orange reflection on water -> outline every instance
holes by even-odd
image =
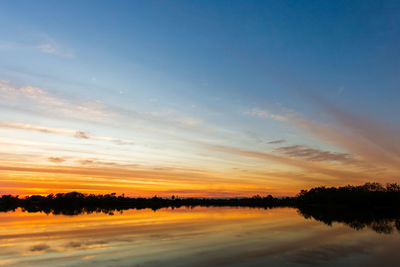
[[[222,264],[249,264],[260,265],[268,263],[274,265],[296,264],[304,260],[304,247],[313,249],[331,245],[335,251],[341,251],[337,244],[345,245],[344,251],[352,250],[364,256],[364,247],[354,249],[354,236],[363,241],[371,237],[370,232],[361,231],[356,233],[348,227],[341,225],[330,227],[312,220],[306,220],[297,214],[295,209],[288,208],[266,209],[223,207],[214,208],[196,207],[197,208],[162,209],[155,211],[149,209],[137,210],[129,210],[111,215],[101,213],[85,214],[74,216],[55,215],[42,213],[30,213],[19,211],[0,214],[0,265],[19,266],[73,266],[78,265],[91,266],[134,266],[138,264],[172,266],[206,266]]]

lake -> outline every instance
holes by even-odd
[[[196,207],[194,208],[166,208],[155,211],[148,209],[138,210],[134,209],[108,214],[102,213],[82,214],[73,216],[46,214],[42,212],[30,213],[19,210],[0,213],[0,266],[224,266],[305,266],[310,265],[333,266],[400,266],[400,233],[394,226],[388,230],[388,226],[397,222],[386,221],[370,224],[366,227],[335,222],[329,225],[311,218],[306,218],[293,208],[276,208],[270,209],[256,208],[218,207],[214,208]]]

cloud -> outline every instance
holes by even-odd
[[[162,112],[156,111],[146,112],[142,112],[144,111],[138,112],[128,111],[128,113],[134,113],[140,118],[147,120],[159,122],[163,122],[170,123],[172,122],[181,127],[193,127],[201,125],[203,121],[202,119],[184,114],[183,115],[181,111],[171,108],[167,108],[162,110]]]
[[[72,241],[68,243],[64,246],[67,248],[78,248],[82,246],[82,243],[78,242],[76,242]]]
[[[348,182],[357,180],[359,181],[377,174],[373,170],[355,169],[349,168],[345,165],[341,166],[334,166],[327,164],[327,162],[312,161],[307,159],[284,156],[266,152],[239,148],[221,145],[202,143],[196,143],[212,150],[239,156],[258,159],[272,162],[301,169],[307,172],[307,175],[315,175],[315,174],[327,176],[337,181],[344,179]],[[328,180],[325,182],[333,182]],[[307,177],[304,178],[306,181]]]
[[[45,127],[27,124],[17,123],[0,122],[0,128],[7,128],[23,130],[37,131],[38,132],[54,134],[70,135],[75,132],[67,129]]]
[[[56,41],[52,38],[47,35],[43,35],[43,39],[40,44],[33,47],[35,49],[43,53],[62,57],[67,58],[73,58],[75,57],[75,53],[72,49],[68,49],[61,45]]]
[[[143,131],[149,131],[153,133],[159,133],[176,135],[180,133],[182,129],[196,132],[197,133],[215,133],[224,131],[224,129],[203,124],[203,120],[195,115],[181,113],[182,111],[171,108],[165,108],[159,111],[141,111],[128,109],[118,106],[107,105],[99,101],[85,101],[68,96],[51,93],[52,92],[33,86],[13,86],[10,81],[0,80],[0,105],[8,108],[14,111],[17,109],[21,111],[30,113],[34,112],[40,115],[45,116],[61,118],[71,120],[79,120],[99,122],[114,125],[123,124],[119,126],[126,128],[130,128],[133,123],[136,130],[139,126]],[[119,142],[117,139],[113,142]],[[126,142],[120,142],[125,144]]]
[[[348,152],[349,153],[338,153],[323,151],[317,151],[302,146],[282,148],[280,152],[310,160],[331,160],[355,164],[360,166],[383,171],[376,173],[380,176],[387,176],[388,173],[392,173],[400,170],[400,130],[394,126],[386,124],[381,121],[372,120],[370,116],[360,116],[339,108],[321,98],[314,96],[310,96],[310,99],[327,115],[334,119],[334,123],[330,123],[322,122],[308,118],[300,114],[288,109],[284,110],[283,114],[272,114],[264,110],[255,108],[250,112],[245,113],[255,116],[274,119],[286,123],[299,130],[303,131],[316,138],[320,141],[334,145]]]
[[[96,161],[92,160],[79,160],[79,163],[83,165],[92,165],[96,163]]]
[[[51,54],[56,54],[58,53],[58,49],[52,44],[48,43],[44,43],[46,44],[42,44],[35,47],[41,51],[41,52]]]
[[[268,142],[268,144],[280,144],[286,142],[286,140],[280,139],[281,140],[277,140]]]
[[[0,128],[6,128],[22,130],[26,130],[39,132],[51,134],[54,134],[70,136],[81,139],[86,139],[112,142],[116,144],[123,145],[131,145],[135,144],[134,140],[117,138],[102,136],[96,136],[90,135],[83,131],[77,130],[79,131],[69,129],[61,128],[55,128],[39,126],[27,124],[17,123],[0,122]]]
[[[159,111],[139,111],[125,108],[118,106],[107,105],[97,101],[84,101],[62,95],[53,94],[41,88],[30,86],[14,86],[8,81],[0,80],[0,106],[8,108],[14,112],[17,110],[30,114],[35,113],[41,116],[59,119],[86,121],[101,123],[109,126],[132,130],[132,129],[146,131],[152,134],[175,137],[176,136],[182,137],[182,130],[194,132],[198,134],[202,133],[211,134],[226,132],[224,129],[203,124],[202,119],[172,108],[166,108]],[[126,140],[119,138],[95,138],[91,136],[89,139],[100,139],[118,144],[134,144],[133,140]],[[84,135],[77,133],[75,137],[84,139]]]
[[[12,50],[37,51],[42,53],[56,56],[64,58],[75,58],[75,51],[72,49],[60,44],[60,43],[53,38],[46,34],[31,34],[28,36],[24,36],[23,41],[0,41],[0,49]]]
[[[32,86],[23,86],[19,87],[11,85],[10,81],[0,80],[0,103],[3,102],[3,105],[8,106],[14,109],[17,107],[31,111],[41,111],[47,114],[58,116],[62,115],[71,118],[71,117],[80,119],[83,117],[88,117],[92,120],[103,120],[109,117],[111,113],[108,109],[106,112],[104,105],[97,101],[83,102],[85,101],[76,101],[51,94],[44,89]]]
[[[292,111],[288,111],[286,115],[288,123],[298,129],[306,132],[324,142],[330,143],[347,151],[360,161],[364,161],[367,165],[374,166],[391,171],[400,170],[400,131],[384,124],[356,116],[348,112],[341,111],[334,107],[330,106],[327,102],[324,108],[328,114],[335,117],[339,124],[332,123],[328,124],[308,119],[301,115]]]
[[[76,161],[82,165],[86,165],[103,166],[112,166],[121,167],[118,163],[112,162],[108,162],[100,160],[94,159],[85,159]]]
[[[311,148],[307,146],[303,145],[295,145],[289,146],[279,147],[275,149],[278,153],[284,154],[290,157],[295,157],[302,158],[313,161],[336,161],[346,163],[351,163],[355,162],[351,155],[347,153],[341,153],[335,152],[325,151],[318,149]]]
[[[86,137],[83,139],[89,139],[103,141],[108,141],[116,144],[123,145],[134,145],[135,143],[135,141],[128,139],[117,138],[101,136],[89,136],[83,132],[85,134],[82,136]],[[81,135],[80,138],[83,138]]]
[[[12,178],[2,180],[2,190],[20,188],[18,194],[34,194],[40,192],[48,193],[55,192],[66,192],[76,190],[84,192],[113,192],[126,193],[137,196],[154,196],[154,192],[162,196],[170,196],[172,192],[176,193],[179,190],[179,195],[192,196],[224,196],[253,195],[257,192],[260,192],[260,186],[246,182],[228,178],[217,173],[213,173],[205,171],[194,171],[182,169],[169,169],[162,171],[150,169],[146,167],[128,167],[124,168],[122,165],[118,167],[102,166],[61,166],[23,167],[19,164],[15,167],[6,167],[0,166],[1,170],[4,174],[6,170],[15,173],[36,173],[40,176],[47,177],[46,180],[26,178],[17,180]]]
[[[251,131],[246,130],[245,133],[247,136],[248,137],[250,138],[257,143],[264,143],[263,139],[261,138],[255,133]]]
[[[278,121],[284,121],[287,119],[286,117],[282,115],[276,114],[271,113],[266,110],[265,110],[258,108],[253,108],[252,110],[244,112],[244,114],[267,119],[272,119]]]
[[[330,115],[334,117],[339,124],[353,134],[363,138],[363,139],[377,147],[380,148],[400,160],[400,129],[388,124],[381,122],[371,120],[369,116],[361,116],[339,109],[330,103],[320,99],[318,100],[325,111]]]
[[[86,133],[82,131],[76,131],[75,133],[75,137],[85,139],[90,139],[90,136]]]
[[[61,163],[65,161],[65,159],[60,157],[49,157],[48,160],[49,162],[56,163]]]
[[[34,252],[38,252],[47,250],[51,247],[45,244],[37,244],[39,245],[35,245],[30,248],[30,251]]]

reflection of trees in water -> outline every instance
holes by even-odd
[[[214,207],[230,206],[233,207],[254,207],[267,208],[287,206],[293,206],[296,198],[275,198],[271,196],[262,197],[258,195],[250,198],[236,198],[224,199],[202,198],[178,198],[174,196],[170,198],[162,198],[158,197],[146,198],[130,198],[113,194],[102,195],[84,194],[76,192],[60,193],[55,195],[41,196],[36,195],[27,197],[21,199],[15,196],[5,195],[0,198],[0,211],[15,211],[16,208],[20,208],[24,211],[29,212],[41,212],[66,215],[73,215],[97,213],[104,213],[112,215],[116,212],[121,212],[128,209],[142,209],[149,208],[155,211],[162,208],[197,207],[195,206]]]
[[[92,207],[70,208],[30,208],[28,207],[24,208],[23,206],[22,211],[25,212],[32,213],[39,212],[43,212],[47,214],[60,215],[73,216],[85,214],[87,215],[94,214],[99,214],[99,213],[111,215],[119,214],[123,214],[124,210],[133,209],[139,210],[145,208],[134,208],[126,207],[122,208],[108,207],[101,207],[103,208],[96,207]],[[153,208],[154,212],[158,208]]]
[[[393,208],[374,208],[368,209],[364,208],[351,208],[325,207],[318,206],[320,207],[299,207],[297,212],[307,219],[311,219],[312,218],[331,226],[333,222],[343,223],[356,230],[361,230],[368,227],[378,233],[389,234],[393,233],[396,228],[400,233],[400,210]]]
[[[302,215],[306,218],[312,218],[330,225],[334,222],[341,222],[357,230],[367,227],[379,233],[391,233],[396,229],[400,231],[400,185],[396,184],[388,184],[384,186],[378,183],[366,183],[359,186],[329,187],[318,187],[307,190],[302,190],[296,200],[296,205]]]
[[[330,207],[298,207],[298,213],[307,219],[314,219],[330,226],[334,223],[343,223],[356,230],[361,230],[367,228],[371,229],[378,233],[387,234],[393,233],[397,229],[400,233],[400,210],[394,209],[357,209]],[[23,211],[28,212],[43,212],[47,214],[75,216],[73,215],[100,213],[111,215],[118,214],[122,214],[124,210],[133,209],[139,210],[149,208],[148,206],[144,206],[140,207],[126,207],[122,208],[110,207],[98,207],[62,208],[37,208],[28,207],[22,208]],[[183,206],[171,206],[171,208],[177,208],[181,207],[192,208],[196,205],[190,206],[181,205]],[[165,208],[167,207],[157,207],[154,206],[151,208],[155,211],[161,208]],[[261,208],[269,209],[276,208],[273,206],[267,206]]]
[[[162,208],[194,207],[198,206],[209,207],[257,207],[267,209],[277,207],[297,207],[300,214],[307,218],[312,218],[330,225],[334,222],[344,223],[357,230],[367,227],[379,233],[391,233],[396,229],[400,231],[400,185],[387,183],[386,187],[378,183],[367,183],[361,186],[327,187],[318,187],[307,190],[303,190],[294,198],[275,198],[270,195],[263,197],[258,195],[248,198],[215,199],[211,198],[179,198],[174,196],[167,198],[154,197],[150,198],[133,198],[118,196],[114,193],[103,195],[86,194],[75,192],[52,194],[45,196],[34,195],[21,199],[17,196],[3,195],[0,199],[0,211],[14,211],[18,208],[28,212],[41,212],[66,215],[72,215],[98,213],[112,214],[128,209],[142,209],[149,208],[155,211]]]

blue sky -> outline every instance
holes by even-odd
[[[133,172],[125,183],[137,179],[135,166],[142,168],[197,168],[204,176],[219,174],[213,193],[240,193],[230,180],[232,168],[240,168],[253,174],[236,178],[251,188],[243,194],[263,190],[260,184],[272,184],[270,189],[282,194],[284,185],[293,184],[293,189],[316,184],[341,184],[346,182],[345,173],[327,173],[339,163],[354,181],[368,180],[370,174],[384,181],[393,181],[400,152],[398,147],[400,83],[400,5],[398,1],[96,1],[70,2],[52,1],[1,1],[0,6],[0,37],[1,123],[0,136],[8,147],[3,150],[3,157],[14,148],[16,161],[10,164],[80,168],[79,162],[92,162],[91,169],[107,162]],[[17,172],[10,167],[10,184],[17,175],[27,176],[31,180],[37,179],[25,171]],[[17,192],[26,185],[10,185],[9,192]],[[201,188],[200,183],[193,181],[184,188]],[[65,174],[65,170],[54,171],[54,176]],[[289,181],[279,178],[285,174],[293,178]],[[50,158],[63,158],[59,161],[45,162]],[[26,146],[15,148],[21,142],[28,142]],[[281,157],[265,159],[264,154]],[[79,181],[96,178],[81,176]],[[364,167],[373,164],[374,172]],[[286,142],[268,144],[279,139]],[[128,148],[120,143],[136,145]],[[341,161],[331,155],[342,156]],[[375,159],[389,159],[380,163]],[[163,178],[167,188],[169,179]]]

